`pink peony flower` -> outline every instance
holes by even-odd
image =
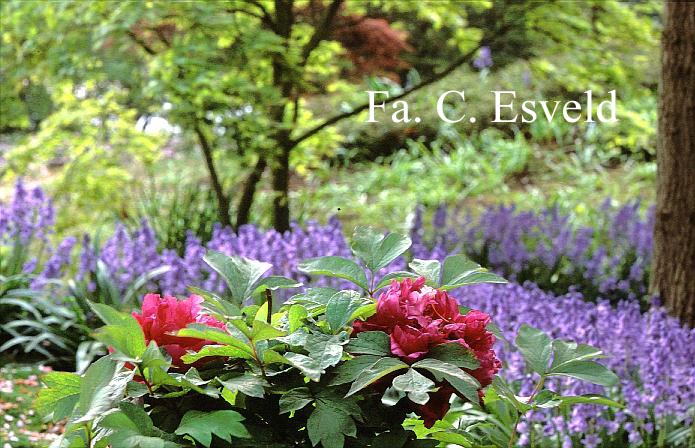
[[[399,282],[394,280],[389,289],[378,297],[376,313],[365,321],[355,321],[353,325],[353,335],[365,331],[382,331],[390,335],[390,352],[410,364],[427,356],[432,347],[444,343],[458,343],[472,351],[480,364],[478,368],[468,372],[480,382],[482,388],[488,386],[501,366],[493,349],[495,338],[486,328],[491,319],[489,315],[475,309],[462,316],[457,301],[448,295],[446,291],[437,290],[425,285],[425,277],[415,280],[407,278]],[[443,417],[448,410],[449,399],[454,391],[446,382],[438,383],[439,391],[431,394],[428,403],[414,409],[424,420],[427,427]]]
[[[198,352],[203,346],[213,344],[213,342],[199,339],[175,336],[178,331],[193,323],[197,323],[221,329],[225,328],[224,324],[211,316],[202,314],[200,305],[204,299],[193,294],[183,301],[171,296],[162,297],[157,294],[147,294],[144,299],[141,313],[133,312],[132,314],[139,323],[143,331],[147,345],[153,340],[172,357],[172,365],[177,368],[182,368],[187,365],[180,358],[189,351]]]

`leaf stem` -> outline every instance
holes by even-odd
[[[510,438],[508,445],[508,448],[513,448],[516,440],[517,428],[521,418],[525,413],[517,411],[517,415]],[[541,375],[540,379],[525,404],[531,404],[536,396],[541,390],[544,384],[546,379],[546,375]]]
[[[266,299],[268,306],[266,321],[269,325],[270,324],[272,319],[272,305],[273,307],[272,293],[270,289],[266,287],[265,292]]]
[[[147,380],[146,376],[142,367],[142,365],[138,364],[138,371],[143,380],[144,383],[148,389],[148,390],[151,396],[153,394],[153,390],[151,385],[149,381]]]

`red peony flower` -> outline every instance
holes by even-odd
[[[436,324],[432,323],[426,327],[416,327],[408,325],[399,325],[393,328],[390,337],[390,346],[391,352],[408,362],[414,362],[424,357],[432,346],[445,342],[445,336],[438,332],[438,328]]]
[[[491,319],[489,315],[477,310],[473,310],[464,315],[460,313],[457,301],[445,292],[425,285],[425,278],[421,277],[416,280],[407,278],[399,282],[393,281],[389,289],[378,297],[376,313],[365,321],[355,321],[353,325],[353,334],[365,331],[382,331],[390,335],[390,352],[409,364],[426,357],[431,348],[442,343],[458,343],[472,351],[480,364],[478,368],[468,372],[478,380],[483,388],[489,385],[501,366],[493,349],[495,338],[486,328]],[[415,406],[414,411],[423,418],[428,428],[445,415],[449,407],[449,400],[454,390],[445,382],[440,382],[438,391],[430,394],[430,400],[425,405]]]
[[[213,344],[213,342],[199,339],[175,336],[177,332],[192,323],[197,323],[217,328],[225,328],[224,324],[211,316],[202,314],[200,305],[204,299],[193,294],[183,301],[171,296],[162,297],[157,294],[146,294],[142,306],[142,313],[133,312],[132,314],[139,323],[144,333],[146,342],[155,341],[159,347],[164,349],[172,358],[172,366],[179,368],[187,366],[180,358],[189,351],[198,352],[203,346]]]
[[[428,401],[425,405],[414,405],[413,408],[414,412],[421,417],[426,428],[431,428],[437,420],[441,420],[447,413],[450,407],[450,399],[455,390],[447,384],[445,384],[437,391],[429,394],[430,397]]]

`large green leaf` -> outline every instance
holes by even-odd
[[[263,398],[265,392],[264,388],[270,385],[261,377],[248,373],[235,373],[224,377],[224,379],[218,379],[221,385],[232,392],[239,392],[252,397]]]
[[[315,316],[316,315],[323,313],[328,302],[338,291],[336,289],[324,287],[309,288],[305,293],[294,295],[286,302],[286,305],[300,304],[306,308],[308,312]]]
[[[322,371],[329,367],[333,366],[339,362],[342,357],[343,351],[343,347],[348,341],[347,334],[343,332],[337,335],[328,335],[319,333],[315,334],[309,334],[306,339],[303,348],[308,352],[310,357],[316,360],[319,367]]]
[[[287,335],[286,332],[280,330],[262,320],[254,319],[252,326],[251,338],[254,343],[265,340],[273,339]]]
[[[366,303],[358,292],[346,290],[347,291],[340,291],[330,298],[326,305],[325,316],[330,329],[334,332],[340,331],[350,320],[354,312]]]
[[[190,364],[207,357],[222,357],[236,359],[253,359],[252,355],[247,351],[232,346],[214,345],[206,345],[200,349],[197,353],[187,353],[180,358],[187,364]]]
[[[590,404],[620,408],[624,408],[624,405],[621,404],[602,395],[590,394],[575,396],[562,396],[550,390],[545,389],[539,392],[534,399],[534,406],[544,409],[556,408],[564,404]]]
[[[344,448],[345,436],[356,436],[356,427],[353,419],[348,415],[329,405],[319,402],[309,418],[307,422],[307,429],[309,437],[313,446],[321,444],[323,448]]]
[[[95,339],[113,348],[128,359],[137,360],[145,353],[146,347],[144,334],[138,322],[132,315],[120,312],[113,308],[103,304],[95,303],[88,303],[92,309],[107,325],[98,329],[95,335]]]
[[[289,333],[293,333],[302,327],[304,320],[308,317],[308,313],[307,309],[303,306],[299,304],[295,304],[290,306],[287,312],[287,318],[289,329]]]
[[[570,361],[550,370],[549,374],[556,376],[566,376],[579,379],[603,386],[611,386],[618,383],[619,379],[615,373],[601,364],[593,361]]]
[[[261,293],[267,289],[273,290],[282,289],[297,288],[302,286],[302,283],[292,279],[286,277],[280,276],[268,276],[261,279],[257,284],[254,293],[255,294]]]
[[[220,252],[210,250],[204,257],[205,262],[208,264],[224,278],[231,292],[232,297],[237,304],[241,304],[246,299],[252,295],[256,284],[263,274],[269,270],[272,266],[271,264],[236,256],[228,256]]]
[[[477,380],[461,369],[452,364],[435,359],[429,359],[427,358],[414,363],[411,368],[423,369],[431,373],[437,381],[445,380],[467,399],[473,403],[477,403],[479,399],[477,391],[481,387]]]
[[[539,374],[543,374],[547,372],[552,352],[552,341],[550,337],[540,330],[524,324],[519,328],[515,344],[522,354],[529,367]]]
[[[321,376],[324,372],[321,368],[317,360],[308,356],[298,353],[290,353],[285,353],[284,357],[290,364],[298,369],[311,380],[315,381],[319,381]]]
[[[298,267],[300,271],[310,274],[323,275],[344,279],[349,281],[365,290],[369,289],[366,275],[362,268],[353,261],[344,257],[334,256],[328,256],[326,257],[313,258],[301,262]]]
[[[433,381],[411,368],[405,373],[394,378],[391,386],[396,390],[407,394],[411,401],[420,404],[425,404],[429,399],[428,393],[435,389],[435,385]]]
[[[133,377],[133,371],[121,371],[122,364],[116,362],[107,356],[99,359],[86,370],[80,385],[80,394],[78,405],[81,417],[77,422],[88,422],[112,409],[123,397],[128,383]]]
[[[213,434],[225,441],[231,443],[232,437],[241,438],[250,438],[251,436],[243,424],[244,417],[236,411],[230,410],[222,410],[207,412],[192,410],[186,413],[182,419],[180,424],[175,433],[179,435],[188,435],[207,448],[209,448],[212,441]]]
[[[50,417],[52,421],[58,421],[70,416],[79,400],[81,379],[78,374],[66,372],[50,372],[40,378],[45,386],[39,392],[37,398],[34,402],[34,407],[38,413],[46,417]]]
[[[351,385],[351,387],[346,396],[350,396],[358,392],[383,377],[398,370],[408,368],[408,365],[396,358],[390,357],[386,357],[380,359],[370,366],[361,372]]]
[[[239,306],[213,292],[209,291],[193,286],[189,286],[188,288],[192,293],[204,298],[203,307],[214,315],[220,316],[222,319],[242,315]]]
[[[368,269],[375,272],[386,266],[407,250],[412,244],[411,240],[406,236],[393,233],[389,233],[385,235],[367,227],[357,227],[353,234],[351,247],[354,254],[364,262]]]
[[[292,412],[303,408],[314,400],[314,398],[310,391],[307,387],[300,387],[289,390],[281,396],[279,402],[280,414]]]
[[[603,356],[600,349],[584,344],[559,340],[555,340],[553,343],[553,361],[551,366],[551,370],[559,367],[571,361],[582,361]]]
[[[436,260],[429,260],[415,259],[409,263],[409,267],[417,274],[427,279],[427,283],[435,287],[439,286],[439,282],[441,275],[441,269],[442,267],[440,262]]]
[[[335,376],[331,380],[330,385],[338,385],[353,382],[361,374],[382,358],[380,355],[362,355],[346,361],[338,366],[333,372]]]
[[[366,331],[357,334],[356,338],[351,338],[346,348],[346,352],[353,354],[362,354],[386,356],[390,356],[390,340],[388,334],[380,331]]]
[[[525,402],[521,401],[511,389],[505,380],[500,376],[495,376],[492,381],[492,385],[495,390],[500,397],[506,400],[515,408],[521,413],[524,413],[531,409],[531,406]]]
[[[467,285],[481,283],[507,283],[506,279],[489,272],[485,269],[462,254],[448,256],[445,260],[442,267],[441,289],[446,290],[450,290]]]
[[[473,370],[479,367],[480,364],[475,355],[471,350],[456,342],[440,344],[431,349],[426,357],[440,360],[456,366],[462,368]]]
[[[250,356],[253,352],[252,348],[247,343],[220,329],[211,327],[201,324],[191,324],[187,327],[178,331],[177,336],[194,338],[206,340],[233,347],[245,352]]]
[[[99,426],[110,430],[107,439],[112,446],[122,448],[176,448],[182,446],[174,442],[175,436],[166,433],[155,427],[151,419],[141,406],[136,405],[129,402],[120,402],[118,411],[109,414],[100,421]]]
[[[417,278],[419,275],[406,271],[396,271],[387,274],[381,279],[374,289],[375,292],[385,287],[390,285],[393,280],[400,280],[406,278]]]

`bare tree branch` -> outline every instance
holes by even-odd
[[[344,0],[333,0],[328,9],[321,24],[316,29],[309,41],[302,49],[302,55],[301,66],[305,65],[311,53],[319,44],[323,40],[328,36],[338,11]]]
[[[260,13],[247,10],[249,9],[235,7],[226,9],[227,13],[233,14],[237,12],[251,16],[261,20],[265,26],[272,30],[275,30],[275,22],[273,22],[273,18],[271,16],[262,4],[256,1],[247,1],[242,4],[247,5],[255,6],[261,11]],[[239,3],[238,1],[230,0],[231,5],[235,5]]]
[[[268,11],[263,4],[256,0],[247,0],[247,4],[248,3],[258,8],[262,13],[261,17],[263,22],[269,29],[274,30],[276,26],[271,14]]]
[[[127,29],[126,34],[144,50],[149,54],[152,55],[156,55],[157,53],[154,49],[132,31]]]

